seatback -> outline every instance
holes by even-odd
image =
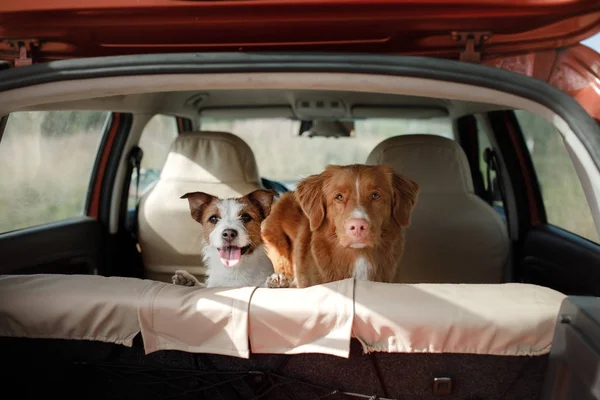
[[[396,282],[415,283],[502,283],[509,252],[509,243],[506,225],[496,211],[484,201],[475,195],[469,165],[465,154],[458,144],[452,140],[434,135],[405,135],[387,139],[376,146],[367,158],[366,164],[388,164],[395,170],[405,174],[421,186],[421,192],[413,213],[411,225],[407,230],[405,252],[396,276]]]
[[[572,311],[568,297],[552,289],[530,284],[409,284],[397,285],[348,279],[302,289],[281,290],[247,287],[197,290],[183,286],[132,278],[74,275],[0,275],[0,351],[6,368],[2,378],[20,389],[18,399],[37,399],[59,394],[63,398],[106,399],[190,399],[203,398],[276,399],[354,398],[329,394],[350,392],[366,398],[386,398],[420,400],[447,399],[539,399],[550,351],[558,354],[566,342],[558,341],[559,349],[554,349],[558,321],[563,321],[565,311],[575,324],[588,321]],[[594,384],[596,364],[583,362],[584,380]],[[576,399],[590,398],[572,395]]]
[[[169,282],[175,270],[184,268],[201,279],[206,272],[202,259],[203,242],[201,225],[192,219],[187,200],[181,199],[182,195],[188,192],[201,191],[221,198],[238,197],[262,187],[254,154],[248,145],[240,138],[230,133],[222,132],[191,132],[180,134],[173,143],[158,181],[155,185],[140,201],[138,220],[138,234],[147,278]]]

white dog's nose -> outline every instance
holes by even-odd
[[[232,229],[224,229],[221,235],[224,240],[227,241],[231,241],[237,237],[238,236],[238,232],[236,230]]]

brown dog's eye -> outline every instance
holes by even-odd
[[[372,198],[375,199],[375,200],[380,198],[381,197],[379,193],[375,192],[372,193]]]
[[[241,220],[245,223],[252,221],[252,217],[249,214],[245,213],[240,216]]]
[[[343,199],[343,198],[342,194],[338,194],[335,199],[338,201],[342,201]]]
[[[216,224],[218,221],[218,217],[215,215],[211,215],[213,216],[209,217],[208,221],[213,224]]]

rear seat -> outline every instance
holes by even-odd
[[[525,284],[454,285],[450,284],[391,284],[346,280],[304,289],[271,289],[259,288],[197,289],[148,280],[91,276],[32,275],[0,277],[0,340],[4,364],[13,366],[8,374],[12,387],[34,380],[45,385],[30,385],[22,398],[76,392],[80,398],[105,398],[112,393],[121,398],[193,398],[204,387],[208,398],[233,396],[251,398],[275,383],[269,398],[286,398],[285,393],[293,390],[294,398],[316,398],[333,389],[383,397],[425,399],[434,398],[434,384],[452,385],[450,399],[501,398],[539,399],[559,309],[565,296],[548,288]]]
[[[262,187],[257,165],[252,150],[241,138],[230,133],[201,131],[180,134],[172,145],[158,182],[140,201],[138,224],[138,234],[147,278],[171,283],[171,278],[176,269],[185,269],[202,280],[205,273],[205,269],[202,258],[202,227],[190,217],[188,202],[179,198],[187,192],[202,191],[221,197],[237,197]]]
[[[509,259],[509,239],[505,223],[496,211],[475,194],[468,162],[463,150],[455,141],[435,135],[403,135],[384,140],[375,147],[367,158],[366,164],[387,164],[419,183],[421,191],[411,219],[411,225],[407,230],[405,249],[396,277],[396,282],[415,283],[503,283]]]

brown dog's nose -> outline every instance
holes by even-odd
[[[236,230],[230,229],[224,229],[222,233],[222,238],[227,241],[231,241],[237,237],[238,233]]]
[[[363,219],[353,219],[348,220],[345,225],[346,233],[350,236],[358,238],[361,238],[366,235],[369,225],[367,220]]]

